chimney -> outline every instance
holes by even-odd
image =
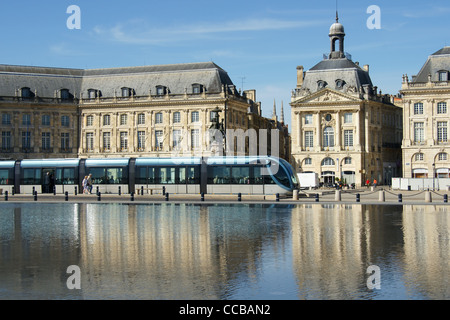
[[[304,75],[304,70],[303,66],[297,66],[297,88],[298,88],[302,87],[303,83]]]

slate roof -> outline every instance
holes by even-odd
[[[439,71],[450,71],[450,47],[444,47],[436,52],[429,56],[427,60],[417,75],[412,82],[428,82],[428,75],[431,75],[431,81],[439,81]]]
[[[82,91],[85,98],[87,95],[87,89],[101,90],[103,97],[113,97],[116,90],[117,97],[121,95],[121,88],[126,87],[134,89],[136,96],[147,96],[150,89],[154,95],[156,91],[156,86],[160,85],[168,88],[171,94],[183,94],[186,88],[188,93],[192,92],[192,84],[202,84],[209,93],[222,92],[222,85],[234,85],[226,71],[212,62],[203,62],[201,63],[194,63],[114,68],[92,69],[77,69],[42,67],[26,66],[0,65],[0,96],[14,96],[17,89],[28,87],[33,91],[37,90],[38,97],[54,97],[56,90],[67,89],[78,97]]]

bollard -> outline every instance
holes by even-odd
[[[131,192],[130,196],[130,200],[133,201],[134,201],[134,192]]]
[[[335,201],[341,201],[341,190],[336,190],[335,193]]]
[[[35,192],[35,187],[33,185],[32,189],[32,193],[34,196]]]
[[[141,196],[145,195],[144,194],[144,188],[145,187],[141,186]]]
[[[385,194],[384,190],[380,190],[379,193],[379,201],[381,202],[385,202]]]
[[[203,192],[201,194],[201,200],[202,202],[205,201],[205,196]]]
[[[96,192],[97,196],[98,196],[100,192],[99,191],[99,186],[96,187]]]
[[[432,192],[428,191],[426,192],[425,193],[425,202],[432,202],[432,198],[431,193]]]
[[[165,193],[165,201],[169,201],[169,193]]]
[[[56,186],[54,186],[53,189],[53,195],[56,195]]]
[[[15,194],[15,187],[12,187],[12,196],[16,195]]]
[[[8,191],[5,191],[5,201],[8,201]]]
[[[121,186],[119,186],[118,189],[118,194],[120,197],[121,193]]]
[[[97,201],[101,201],[101,192],[97,192]]]
[[[398,194],[398,202],[402,202],[402,194]]]
[[[163,195],[167,194],[166,193],[166,188],[167,187],[163,186],[162,191]]]
[[[276,202],[279,202],[280,200],[280,195],[278,192],[276,195]]]
[[[34,201],[37,201],[37,191],[34,191]]]
[[[77,196],[78,192],[77,186],[75,186],[74,189],[74,195]]]
[[[241,201],[241,193],[238,193],[238,201]]]
[[[319,194],[315,194],[315,202],[319,202]]]
[[[444,194],[444,203],[447,203],[448,201],[448,195],[446,194]]]
[[[299,192],[297,189],[293,191],[293,200],[298,200],[299,198]]]
[[[68,193],[66,190],[65,195],[65,201],[68,201]]]

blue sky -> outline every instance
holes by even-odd
[[[290,123],[290,92],[296,85],[296,66],[303,65],[306,70],[314,66],[330,48],[328,35],[329,27],[335,20],[336,0],[311,1],[289,0],[268,1],[264,0],[219,1],[193,0],[140,1],[90,0],[21,0],[15,1],[2,1],[0,8],[2,15],[0,22],[1,36],[0,64],[6,64],[80,68],[96,68],[212,61],[226,70],[238,88],[257,90],[257,100],[262,102],[264,116],[271,117],[274,99],[279,110],[282,100],[285,108],[286,121]],[[403,74],[413,75],[419,71],[429,55],[450,43],[448,20],[450,13],[450,4],[447,0],[425,1],[407,0],[359,1],[339,0],[338,5],[340,21],[346,29],[345,51],[350,53],[353,59],[362,65],[369,64],[372,81],[385,93],[397,94],[400,88]],[[81,30],[68,30],[66,23],[70,15],[65,12],[70,5],[78,5],[81,10]],[[366,12],[370,5],[377,5],[381,11],[381,29],[369,29],[366,24],[371,14]]]

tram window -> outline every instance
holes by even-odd
[[[136,167],[136,174],[135,183],[138,184],[146,184],[147,182],[147,167]]]
[[[186,184],[186,169],[185,167],[181,167],[178,169],[176,183],[179,184]]]
[[[222,166],[213,166],[208,168],[208,184],[229,184],[230,182],[230,167]]]
[[[13,179],[12,179],[9,177],[13,175],[9,173],[13,170],[7,169],[0,169],[0,185],[13,185],[14,183]]]
[[[175,184],[175,168],[173,167],[159,167],[161,168],[156,168],[158,175],[157,173],[158,179],[158,183],[161,184]]]
[[[232,184],[249,184],[250,168],[248,167],[232,167],[231,181]]]
[[[63,169],[58,168],[56,171],[56,184],[59,185],[63,184],[66,185],[72,185],[76,184],[75,177],[75,168],[61,168]]]
[[[252,183],[250,184],[263,184],[264,181],[261,170],[262,170],[263,167],[258,166],[254,166],[252,167],[253,175],[250,182]]]
[[[36,185],[41,184],[41,169],[29,168],[23,170],[23,174],[22,183],[24,185]]]
[[[89,173],[92,174],[92,179],[94,184],[127,184],[127,176],[125,168],[90,168]]]
[[[198,184],[200,183],[199,168],[197,167],[187,167],[187,183],[190,184]]]
[[[288,176],[285,170],[280,166],[279,165],[277,173],[275,175],[276,179],[284,186],[289,188],[290,186],[290,181]]]

